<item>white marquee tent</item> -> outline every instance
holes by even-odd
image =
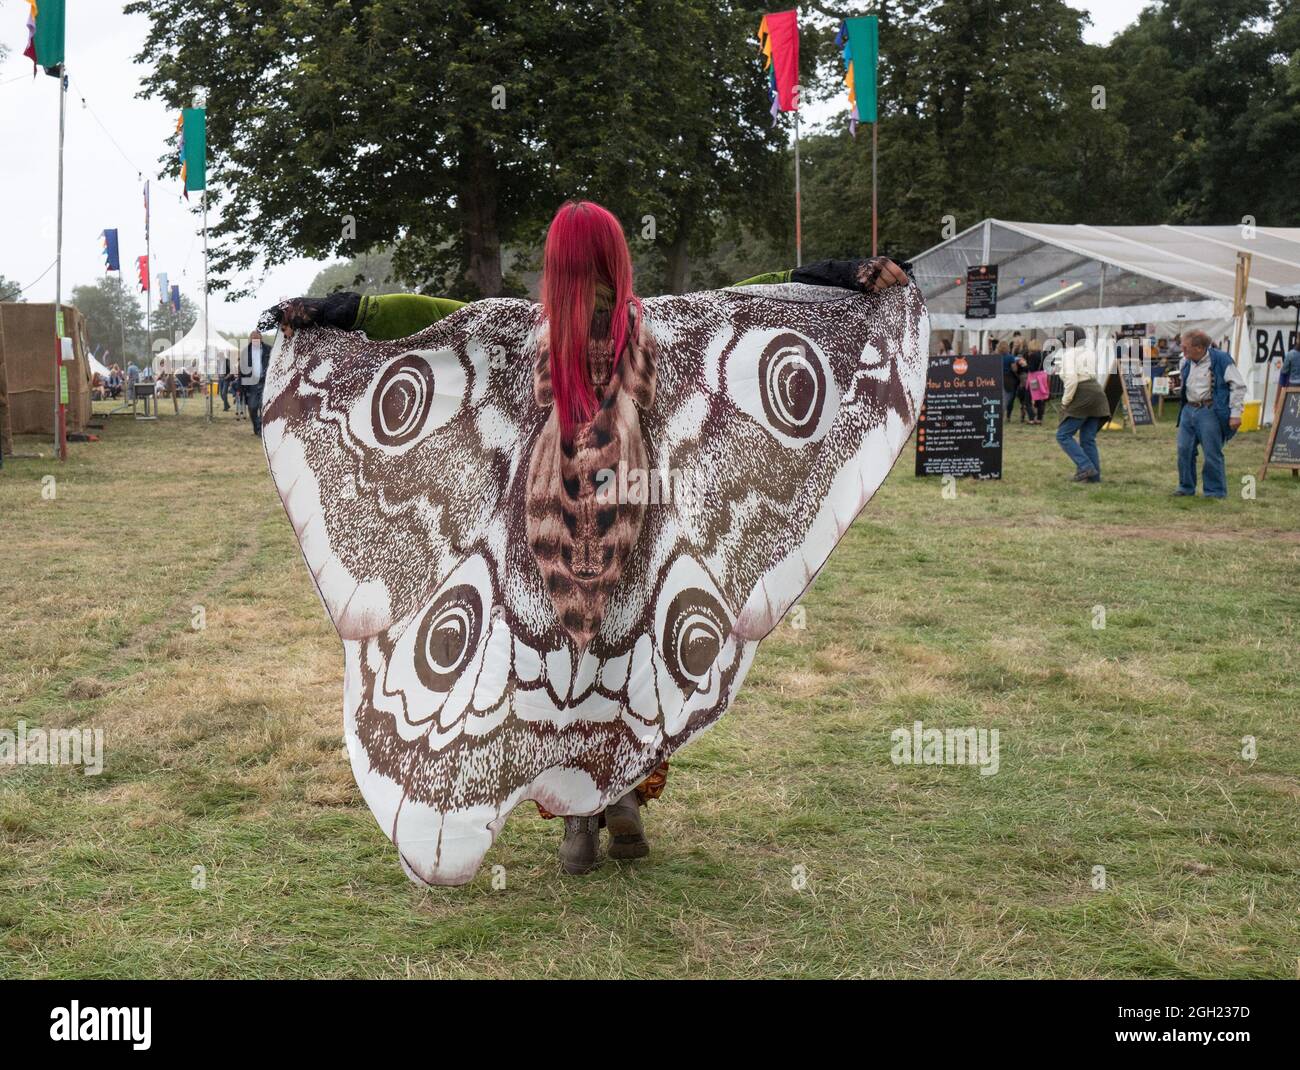
[[[105,380],[112,374],[110,369],[105,365],[92,353],[87,352],[86,357],[88,365],[92,374],[98,374]]]
[[[165,360],[169,371],[176,372],[183,368],[202,371],[205,375],[215,375],[221,368],[220,362],[227,358],[234,362],[238,360],[238,347],[214,329],[209,332],[205,355],[204,330],[204,321],[201,315],[188,333],[171,347],[155,356],[153,360],[153,368],[156,374],[161,362]]]
[[[1300,285],[1300,228],[1229,226],[1105,226],[1026,223],[987,219],[913,258],[916,279],[927,299],[934,336],[966,331],[968,346],[980,331],[1038,330],[1056,334],[1065,326],[1083,327],[1096,342],[1116,336],[1123,325],[1145,323],[1156,336],[1170,336],[1197,326],[1230,349],[1234,333],[1234,296],[1238,252],[1252,254],[1240,354],[1233,354],[1248,382],[1248,397],[1261,399],[1266,373],[1274,383],[1281,356],[1294,340],[1293,314],[1284,308],[1268,309],[1264,292]],[[998,265],[997,315],[991,319],[965,319],[965,270],[983,264]]]

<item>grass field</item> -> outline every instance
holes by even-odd
[[[520,807],[471,886],[431,891],[412,886],[356,790],[341,743],[341,650],[316,596],[249,426],[226,417],[208,427],[191,400],[188,415],[147,425],[112,417],[99,443],[71,445],[69,464],[7,458],[0,479],[0,725],[101,727],[107,756],[100,777],[66,767],[0,766],[0,977],[478,976],[1295,977],[1300,969],[1300,481],[1273,474],[1250,500],[1238,492],[1263,453],[1263,435],[1241,435],[1227,449],[1232,494],[1226,502],[1174,499],[1173,425],[1101,436],[1106,483],[1075,486],[1048,427],[1010,426],[1003,483],[960,483],[955,500],[913,475],[910,447],[806,597],[806,630],[785,625],[762,646],[746,686],[723,722],[674,758],[667,794],[647,812],[653,857],[574,879],[556,872],[557,826]],[[914,723],[1000,730],[1000,770],[892,764],[890,732]],[[493,888],[491,865],[504,866],[505,888]],[[1241,757],[1246,736],[1257,740],[1255,760]]]

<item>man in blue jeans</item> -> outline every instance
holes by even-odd
[[[1182,335],[1183,355],[1177,440],[1179,484],[1174,496],[1194,496],[1196,492],[1198,450],[1204,453],[1202,484],[1204,497],[1223,499],[1227,493],[1223,445],[1234,436],[1241,423],[1246,387],[1244,379],[1229,354],[1212,346],[1210,337],[1202,330],[1189,330]]]
[[[1059,353],[1058,366],[1063,384],[1061,419],[1056,435],[1057,442],[1077,468],[1072,480],[1076,483],[1097,483],[1101,481],[1101,463],[1096,443],[1097,433],[1111,417],[1112,410],[1104,390],[1096,376],[1096,354],[1086,346],[1071,347]]]
[[[259,330],[255,329],[249,335],[249,344],[244,347],[241,359],[240,380],[246,405],[252,425],[253,432],[256,436],[261,437],[261,424],[260,413],[263,389],[270,351],[264,344]]]

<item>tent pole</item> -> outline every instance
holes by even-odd
[[[60,461],[67,461],[66,426],[66,407],[62,399],[61,383],[65,371],[62,365],[62,348],[63,322],[61,303],[61,263],[63,220],[64,152],[67,77],[65,65],[59,65],[59,118],[57,206],[56,269],[55,316],[56,324],[54,396],[54,445]]]
[[[1269,393],[1271,382],[1272,359],[1267,359],[1265,363],[1265,375],[1260,404],[1260,427],[1270,426],[1272,422],[1272,415],[1269,411]],[[1249,345],[1249,333],[1246,339]],[[1276,404],[1274,404],[1274,412],[1276,412]]]

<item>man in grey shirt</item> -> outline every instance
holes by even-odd
[[[1210,337],[1202,330],[1189,330],[1181,336],[1183,355],[1177,440],[1179,481],[1176,496],[1194,496],[1196,492],[1198,449],[1204,453],[1202,483],[1204,497],[1223,499],[1227,492],[1223,446],[1240,427],[1246,392],[1245,380],[1229,354],[1212,346]]]

